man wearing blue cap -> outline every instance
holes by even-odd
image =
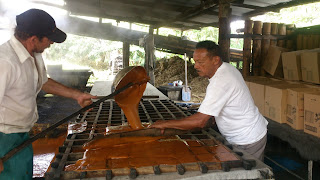
[[[38,118],[36,99],[37,95],[41,89],[48,93],[54,94],[74,99],[83,107],[92,103],[91,99],[96,97],[65,86],[47,77],[47,74],[41,53],[53,43],[61,43],[65,41],[66,35],[64,32],[57,28],[54,20],[49,14],[42,10],[36,9],[31,9],[15,17],[17,24],[15,29],[14,36],[8,41],[0,46],[0,148],[0,157],[2,157],[11,150],[29,138],[28,133]],[[5,179],[32,179],[33,171],[33,154],[32,145],[29,145],[5,162],[0,162],[0,180]]]

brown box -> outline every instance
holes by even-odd
[[[265,86],[268,85],[283,84],[287,83],[283,81],[274,81],[269,79],[269,81],[262,81],[250,82],[250,92],[255,104],[258,108],[260,113],[263,115],[266,113],[264,113],[265,99]]]
[[[291,80],[302,80],[301,67],[301,54],[304,52],[306,52],[306,50],[301,50],[303,51],[298,51],[286,52],[282,53],[282,61],[283,69],[284,79]]]
[[[314,92],[319,91],[318,89],[310,88],[291,88],[287,89],[287,112],[286,123],[294,129],[299,130],[303,130],[304,128],[304,93],[309,92]]]
[[[315,83],[320,84],[320,57],[319,59],[320,52],[315,52],[309,51],[301,54],[301,63],[302,79],[303,81]]]
[[[320,137],[320,93],[318,92],[308,92],[304,94],[304,132],[315,136]]]
[[[279,123],[284,123],[286,122],[286,118],[287,112],[286,114],[287,106],[287,88],[299,88],[304,87],[303,85],[299,84],[280,84],[278,85],[266,85],[265,92],[265,112],[264,116]]]
[[[249,89],[250,89],[250,82],[249,81],[245,81],[246,84]]]
[[[268,73],[276,77],[283,77],[283,70],[281,56],[282,52],[286,52],[289,50],[287,49],[275,46],[270,46],[268,52],[268,53],[264,62],[263,67]]]
[[[269,78],[262,76],[248,76],[243,79],[247,82],[264,81],[270,81],[270,78]]]

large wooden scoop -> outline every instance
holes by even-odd
[[[131,128],[135,130],[138,129],[143,129],[143,127],[140,120],[138,109],[139,103],[142,97],[147,85],[147,83],[150,79],[147,74],[146,70],[143,67],[139,66],[129,66],[120,71],[116,76],[114,81],[113,82],[113,89],[117,90],[120,89],[129,83],[133,83],[134,85],[122,92],[116,95],[115,98],[116,103],[118,104],[123,111],[128,121]]]

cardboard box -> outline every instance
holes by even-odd
[[[252,97],[256,106],[258,107],[259,111],[262,115],[265,115],[265,107],[264,109],[265,103],[265,86],[268,85],[285,84],[287,83],[283,81],[276,81],[270,80],[268,81],[262,81],[250,82],[250,90],[249,88]]]
[[[319,91],[318,89],[310,88],[290,88],[286,90],[288,91],[287,95],[287,111],[286,123],[294,129],[299,130],[303,130],[304,128],[304,93],[309,92],[315,92]]]
[[[277,85],[266,85],[265,90],[265,112],[264,116],[279,123],[285,123],[287,114],[286,112],[287,108],[287,89],[290,88],[301,88],[306,87],[300,84],[281,84]]]
[[[318,92],[309,92],[304,94],[304,132],[315,136],[320,137],[320,93]]]
[[[270,46],[268,52],[268,53],[264,62],[263,67],[268,73],[276,77],[283,77],[283,70],[281,56],[282,52],[286,52],[289,50],[287,49],[275,46]]]
[[[320,60],[319,55],[320,57],[320,52],[315,52],[309,51],[301,54],[301,63],[302,79],[303,81],[315,83],[320,84]]]
[[[250,82],[249,81],[245,81],[245,82],[247,86],[249,90],[250,88]]]
[[[248,82],[261,81],[268,81],[271,79],[263,76],[248,76],[245,78],[243,79]]]
[[[296,81],[302,80],[301,65],[301,54],[304,52],[306,52],[306,50],[301,50],[303,51],[298,51],[286,52],[282,53],[282,61],[283,69],[284,79],[291,80],[298,80]]]

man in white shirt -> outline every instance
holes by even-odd
[[[178,120],[161,120],[154,123],[150,128],[158,128],[162,130],[169,128],[188,130],[199,127],[203,128],[207,123],[211,116],[214,118],[219,130],[229,143],[241,149],[245,150],[252,155],[261,160],[263,160],[264,149],[266,145],[267,124],[268,124],[267,120],[259,113],[258,109],[255,105],[248,88],[242,76],[238,70],[229,63],[222,62],[219,46],[211,41],[202,41],[197,44],[193,57],[195,62],[194,66],[200,76],[205,77],[209,79],[209,85],[207,86],[206,95],[197,113],[185,118]]]
[[[31,9],[15,17],[17,24],[14,35],[9,41],[0,46],[0,148],[0,157],[2,157],[11,150],[29,138],[28,133],[38,118],[36,99],[37,95],[41,89],[46,92],[74,99],[78,102],[80,106],[84,107],[92,103],[91,99],[96,97],[65,86],[47,77],[47,74],[41,54],[48,47],[55,42],[62,43],[66,38],[66,34],[56,27],[54,19],[47,12],[37,9]],[[33,152],[31,144],[19,152],[5,162],[0,162],[0,180],[5,179],[32,179],[33,161]]]

